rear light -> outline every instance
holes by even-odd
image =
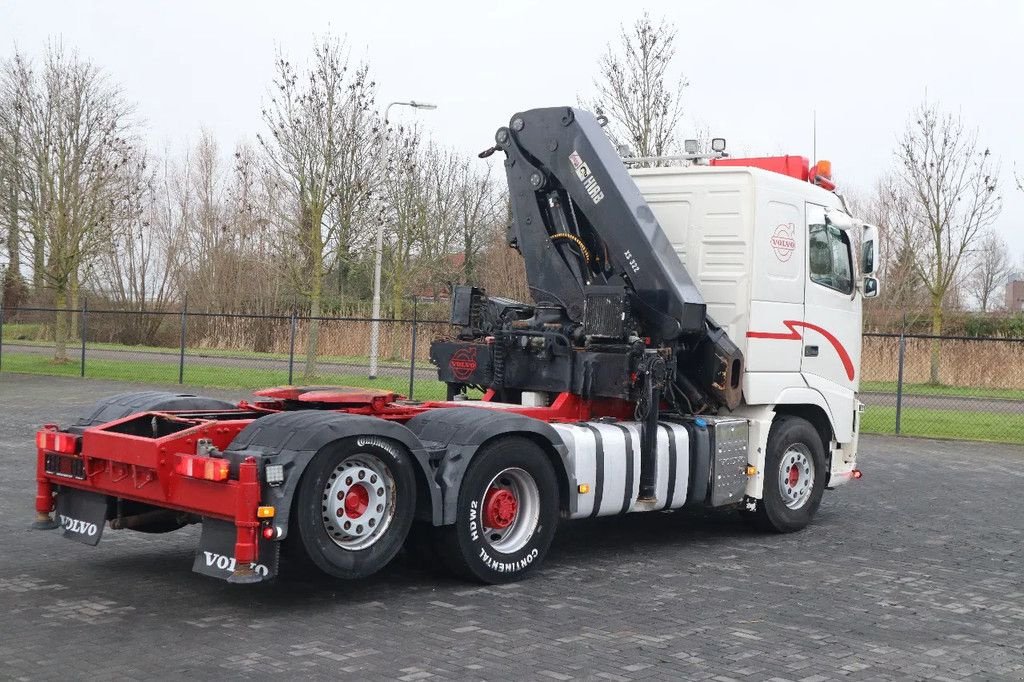
[[[263,528],[262,532],[262,536],[268,540],[274,539],[276,535],[275,529],[271,525]]]
[[[852,478],[855,479],[861,479],[863,475],[862,471],[858,469],[854,469],[852,472]]]
[[[74,455],[78,453],[80,449],[81,439],[79,435],[60,432],[54,429],[45,429],[37,432],[36,437],[36,444],[39,449],[62,454]]]
[[[80,480],[87,480],[84,458],[79,457],[53,453],[44,453],[44,470],[46,474],[67,478],[72,478]]]
[[[283,465],[278,464],[276,465],[267,465],[265,468],[265,478],[267,483],[272,486],[280,485],[284,480],[284,469]]]
[[[229,473],[229,464],[227,460],[194,455],[178,454],[175,466],[175,472],[180,475],[198,479],[214,481],[223,481],[228,479]]]

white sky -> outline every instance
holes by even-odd
[[[575,103],[590,91],[598,57],[623,22],[630,23],[645,8],[676,23],[680,32],[678,64],[691,83],[686,95],[690,115],[730,141],[733,151],[811,155],[812,110],[817,109],[819,158],[830,158],[842,189],[864,192],[891,163],[893,146],[912,109],[927,94],[978,127],[981,139],[1002,160],[1004,211],[997,225],[1017,260],[1024,251],[1024,194],[1012,187],[1012,170],[1024,173],[1024,0],[771,2],[710,0],[569,2],[565,0],[337,2],[179,0],[175,2],[0,0],[0,55],[8,55],[15,44],[31,55],[41,55],[48,38],[59,38],[105,68],[137,104],[155,146],[179,150],[205,125],[228,148],[260,131],[260,106],[270,79],[275,48],[280,46],[293,60],[304,61],[314,37],[328,31],[347,37],[355,56],[370,59],[382,102],[415,98],[438,104],[435,112],[393,108],[392,119],[418,118],[437,140],[470,153],[490,146],[494,130],[519,109]]]

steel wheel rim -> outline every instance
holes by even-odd
[[[781,459],[778,480],[780,493],[787,508],[797,510],[803,507],[809,499],[813,490],[815,474],[815,466],[809,449],[805,444],[796,443],[789,446]]]
[[[504,554],[512,554],[526,547],[538,526],[540,514],[540,492],[537,483],[529,473],[519,467],[511,467],[503,470],[496,475],[485,488],[479,502],[482,536],[484,540],[494,551]],[[515,513],[507,526],[503,527],[489,526],[487,508],[488,495],[494,495],[494,491],[506,491],[514,496],[516,501]]]
[[[396,484],[387,466],[376,456],[366,453],[357,453],[346,458],[335,467],[325,484],[322,499],[322,516],[324,529],[335,544],[345,550],[356,551],[370,547],[384,535],[394,515],[396,506]]]

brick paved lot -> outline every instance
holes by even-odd
[[[0,557],[0,678],[265,678],[619,680],[646,679],[1024,679],[1024,450],[1012,447],[865,437],[862,441],[864,480],[826,496],[815,526],[791,536],[758,536],[732,517],[667,514],[563,525],[545,567],[530,581],[500,588],[481,587],[433,576],[401,561],[373,579],[350,584],[295,578],[253,588],[232,586],[190,573],[196,528],[159,536],[108,530],[97,549],[62,540],[56,532],[27,531],[32,512],[32,433],[40,421],[66,421],[98,396],[125,390],[123,384],[7,375],[0,377],[0,526],[4,543]]]

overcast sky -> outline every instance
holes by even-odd
[[[1024,194],[1012,186],[1013,169],[1024,174],[1024,0],[797,2],[519,0],[503,2],[416,2],[179,1],[175,2],[0,0],[0,55],[8,56],[15,45],[30,55],[40,56],[48,39],[58,38],[102,66],[136,103],[154,145],[179,150],[205,126],[228,148],[260,131],[260,105],[266,94],[276,48],[301,62],[308,56],[313,38],[328,31],[346,37],[356,57],[370,60],[382,102],[416,98],[438,104],[435,112],[393,108],[393,119],[418,118],[437,140],[470,153],[491,145],[494,130],[519,109],[575,103],[591,91],[598,57],[624,21],[630,24],[645,8],[679,26],[678,66],[691,83],[685,94],[689,115],[729,141],[734,151],[811,155],[813,110],[817,110],[817,157],[830,159],[841,187],[863,192],[892,164],[892,149],[913,107],[926,96],[963,116],[1002,162],[1004,207],[998,226],[1017,260],[1024,251]]]

